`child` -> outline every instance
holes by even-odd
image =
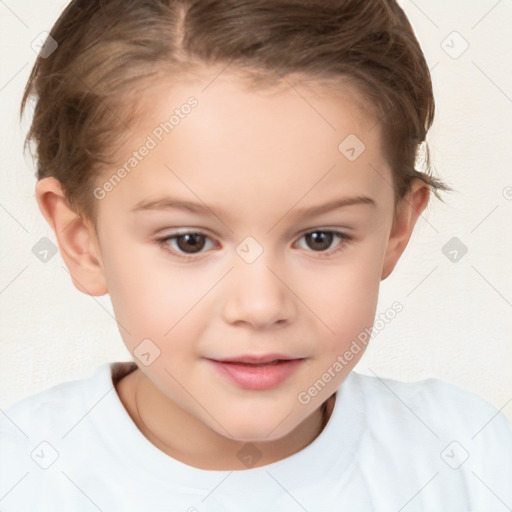
[[[202,0],[72,1],[52,28],[27,84],[21,110],[33,94],[37,101],[28,140],[36,143],[38,163],[37,203],[52,228],[75,288],[91,296],[109,294],[123,341],[133,357],[133,362],[103,364],[88,378],[62,383],[11,405],[0,420],[0,506],[1,510],[336,511],[498,511],[512,508],[512,427],[494,407],[473,394],[434,378],[411,383],[351,372],[363,354],[375,316],[380,282],[392,273],[433,190],[451,190],[437,178],[414,169],[417,153],[433,121],[434,103],[428,67],[410,24],[396,1]]]

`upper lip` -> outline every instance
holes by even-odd
[[[263,364],[275,361],[276,360],[286,360],[303,359],[299,357],[293,357],[281,354],[265,354],[261,355],[243,355],[234,357],[222,358],[218,358],[212,359],[219,362],[259,364]]]

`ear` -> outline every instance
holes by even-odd
[[[410,190],[402,199],[398,204],[386,251],[384,258],[381,280],[386,279],[394,269],[399,259],[406,247],[412,234],[415,225],[418,218],[427,206],[430,194],[430,187],[419,179],[415,179],[412,184]]]
[[[74,286],[80,291],[86,294],[96,296],[103,295],[108,292],[101,260],[101,254],[98,240],[92,223],[83,220],[69,205],[59,181],[51,176],[39,180],[36,185],[36,198],[41,212],[54,232],[56,237],[61,255],[71,275]]]

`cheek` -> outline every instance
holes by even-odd
[[[211,279],[194,279],[194,274],[177,265],[173,265],[157,252],[161,249],[145,245],[138,246],[134,242],[129,249],[127,244],[120,243],[110,248],[109,257],[104,261],[106,274],[108,278],[107,285],[121,336],[128,350],[136,357],[143,347],[153,354],[159,354],[154,366],[169,365],[170,354],[174,361],[194,357],[195,344],[193,340],[200,338],[202,328],[201,319],[207,319],[201,299],[211,287]]]
[[[179,308],[179,295],[175,291],[180,288],[180,283],[174,279],[175,275],[165,271],[158,258],[152,256],[155,250],[148,246],[118,240],[115,244],[111,243],[106,249],[107,257],[103,259],[108,290],[120,331],[125,339],[129,332],[130,344],[135,343],[141,337],[161,336],[174,324],[173,318]]]
[[[326,335],[322,338],[327,342],[323,349],[327,357],[333,357],[341,352],[360,336],[366,337],[365,330],[370,330],[374,321],[378,300],[383,250],[376,241],[368,240],[365,245],[360,247],[338,266],[334,266],[321,273],[317,273],[314,280],[314,286],[308,295],[311,302],[311,309],[317,313],[322,322],[322,331]]]

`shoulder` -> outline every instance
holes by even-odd
[[[497,419],[497,423],[504,432],[512,436],[512,426],[501,412],[493,405],[478,395],[472,392],[438,378],[428,378],[416,381],[407,382],[387,377],[383,377],[352,372],[350,380],[350,385],[355,392],[361,395],[376,413],[383,414],[387,411],[393,410],[397,414],[414,411],[424,413],[436,426],[446,426],[448,419],[468,428],[478,429],[482,427],[482,422]]]
[[[60,383],[19,400],[5,409],[0,416],[0,452],[2,456],[0,460],[0,495],[4,495],[18,483],[24,480],[23,488],[34,479],[34,475],[45,476],[45,470],[59,457],[56,449],[58,437],[62,437],[62,431],[69,424],[69,420],[81,408],[84,401],[84,395],[83,390],[86,379],[77,379]],[[16,499],[20,499],[18,494]]]
[[[69,480],[62,478],[63,470],[79,473],[85,459],[101,456],[105,451],[104,445],[97,441],[101,436],[100,429],[105,422],[104,417],[118,405],[120,411],[122,407],[115,395],[115,382],[132,367],[130,363],[115,362],[101,364],[87,376],[62,382],[17,401],[0,412],[0,496],[6,497],[5,506],[13,502],[13,509],[39,510],[44,508],[40,500],[53,500],[52,495],[58,495],[60,499],[65,500],[66,493],[75,493],[76,489],[69,486]]]
[[[411,382],[406,382],[391,378],[352,372],[348,383],[350,387],[347,391],[360,398],[369,420],[369,429],[376,432],[375,436],[390,436],[397,439],[417,438],[420,432],[424,439],[434,441],[440,445],[446,445],[450,454],[453,446],[462,446],[476,454],[483,459],[486,453],[507,461],[512,472],[512,425],[502,412],[486,400],[474,393],[437,378],[428,378]]]
[[[70,415],[70,411],[93,407],[95,399],[99,398],[101,393],[110,392],[116,382],[136,367],[134,362],[113,362],[111,363],[104,363],[95,368],[92,373],[84,377],[62,382],[26,397],[9,406],[4,410],[4,414],[0,415],[0,428],[2,432],[13,430],[13,421],[25,426],[29,431],[32,423],[39,430],[46,422],[56,422]]]
[[[76,408],[81,406],[85,397],[83,391],[95,380],[99,377],[100,372],[103,374],[108,370],[107,365],[103,365],[95,370],[94,374],[83,378],[64,381],[38,392],[23,398],[6,408],[0,420],[0,427],[4,433],[12,430],[16,427],[22,428],[23,427],[30,431],[32,424],[38,423],[40,429],[40,426],[50,420],[53,421],[65,416],[69,412],[69,408]]]
[[[26,397],[7,407],[0,415],[0,451],[3,455],[0,469],[5,469],[5,464],[14,464],[17,457],[21,455],[30,455],[32,451],[36,449],[41,440],[62,439],[84,415],[91,411],[101,398],[114,390],[113,379],[115,375],[119,376],[122,369],[126,369],[126,363],[105,363],[97,367],[89,376],[59,383],[55,385]]]
[[[352,373],[346,380],[347,388],[343,390],[345,383],[341,387],[341,406],[344,399],[351,404],[350,410],[356,412],[360,434],[357,447],[359,463],[369,482],[374,481],[384,482],[392,489],[398,479],[411,495],[432,479],[426,489],[421,492],[421,499],[425,501],[425,510],[436,510],[441,500],[447,504],[446,510],[479,510],[490,510],[489,503],[497,498],[488,492],[490,487],[502,500],[512,502],[512,425],[501,411],[480,396],[437,378],[429,378],[412,382],[405,382],[390,378]],[[453,507],[448,505],[453,500]]]

